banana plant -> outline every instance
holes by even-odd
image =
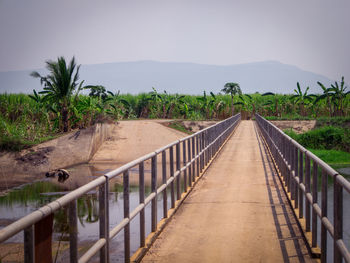
[[[331,99],[332,95],[331,88],[326,88],[321,82],[317,82],[318,85],[322,88],[323,92],[324,93],[316,97],[314,104],[317,104],[322,100],[326,99],[326,102],[328,107],[329,115],[332,116],[333,114]]]
[[[120,90],[117,91],[119,92],[114,93],[110,91],[106,92],[111,96],[104,99],[104,104],[108,101],[112,101],[113,102],[109,104],[110,108],[106,110],[107,114],[114,116],[116,118],[120,118],[118,117],[123,116],[125,118],[129,118],[130,114],[132,113],[132,109],[131,104],[120,96]]]
[[[252,101],[253,103],[253,101],[252,97],[248,94],[240,94],[239,97],[240,101],[233,104],[236,105],[241,105],[243,110],[248,111],[252,111],[254,107]]]
[[[213,92],[210,92],[210,97],[206,95],[206,94],[205,90],[202,97],[197,98],[197,100],[201,102],[201,110],[205,115],[206,119],[209,119],[213,112],[213,108],[215,104],[216,97]]]
[[[330,89],[328,89],[332,92],[331,94],[334,107],[334,115],[337,116],[344,116],[344,101],[348,94],[349,96],[350,92],[350,91],[346,91],[347,87],[345,87],[344,77],[343,76],[339,85],[338,82],[335,82],[334,85],[332,84]]]
[[[291,96],[291,100],[300,105],[299,106],[300,113],[302,116],[306,116],[305,106],[311,102],[314,99],[312,98],[317,96],[313,94],[308,94],[309,87],[306,88],[304,92],[301,89],[299,82],[297,82],[297,89],[294,89],[295,95]]]
[[[274,107],[273,112],[274,110],[274,115],[277,116],[279,115],[278,108],[278,99],[275,93],[269,92],[265,92],[267,93],[262,94],[262,96],[271,96],[272,98],[272,99],[267,101],[264,105],[265,106],[271,106],[272,109],[274,105]]]

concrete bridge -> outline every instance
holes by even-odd
[[[5,228],[0,230],[0,242],[4,241],[20,231],[24,231],[24,262],[51,262],[51,236],[44,234],[49,231],[44,228],[52,214],[63,207],[69,207],[70,242],[70,262],[86,262],[97,259],[101,262],[118,261],[110,254],[110,244],[118,233],[124,232],[124,262],[258,262],[300,262],[319,261],[350,262],[350,252],[343,239],[343,196],[350,194],[350,183],[330,167],[287,136],[273,125],[257,115],[255,121],[240,121],[239,114],[215,125],[166,146],[106,174],[45,206]],[[99,238],[85,253],[78,253],[77,212],[76,199],[95,188],[99,190]],[[116,226],[111,227],[108,201],[110,181],[119,175],[123,177],[123,205],[124,217]],[[138,171],[139,195],[138,205],[130,212],[130,170],[136,167]],[[138,226],[139,248],[132,252],[130,225],[137,215],[139,219]],[[148,167],[151,171],[151,177],[149,181],[151,192],[147,197],[145,193],[145,171]],[[329,200],[327,191],[330,183],[328,179],[333,180],[333,200]],[[150,221],[152,231],[146,237],[146,225]],[[149,219],[145,212],[150,205]],[[321,184],[321,194],[319,199],[318,188]],[[162,205],[159,209],[159,198]]]
[[[141,262],[284,262],[311,261],[303,236],[299,228],[275,170],[273,163],[264,144],[258,134],[258,130],[253,121],[241,121],[236,130],[193,190],[185,200],[174,217],[155,242]]]

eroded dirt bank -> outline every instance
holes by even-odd
[[[71,132],[58,138],[35,146],[20,152],[10,152],[2,153],[0,157],[0,192],[3,192],[16,186],[43,178],[46,172],[56,169],[67,167],[81,163],[88,162],[100,147],[105,140],[111,135],[117,124],[105,124],[97,124],[91,128]]]
[[[315,128],[317,121],[315,120],[295,120],[291,121],[287,120],[281,120],[283,121],[277,120],[279,121],[271,121],[273,124],[283,131],[283,130],[287,129],[291,129],[297,133],[302,133],[306,132]]]
[[[121,121],[117,123],[100,125],[86,129],[73,132],[56,139],[49,141],[18,153],[3,153],[0,157],[0,193],[4,194],[8,190],[16,186],[31,182],[45,178],[45,173],[54,169],[70,167],[68,170],[71,175],[65,184],[67,192],[96,178],[91,172],[91,167],[83,166],[76,170],[73,166],[79,164],[87,163],[93,166],[95,170],[102,171],[108,169],[114,169],[124,164],[155,150],[187,135],[187,134],[162,125],[165,122],[169,122],[169,120],[130,120],[128,121]],[[216,122],[190,122],[186,124],[194,131],[207,127]]]

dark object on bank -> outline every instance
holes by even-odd
[[[61,183],[65,181],[69,178],[69,174],[67,170],[62,169],[59,169],[45,173],[46,177],[53,177],[57,176],[58,178],[58,182],[62,182]]]

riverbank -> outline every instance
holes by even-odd
[[[66,168],[71,176],[64,185],[67,192],[96,178],[93,171],[101,171],[114,169],[141,156],[187,135],[186,133],[167,127],[171,120],[129,120],[116,123],[98,124],[90,128],[73,131],[63,136],[19,152],[2,152],[0,156],[0,193],[4,194],[12,188],[25,184],[45,179],[45,173],[57,169]],[[183,121],[184,125],[192,132],[205,128],[215,123],[214,121],[209,121],[191,122]]]
[[[2,152],[0,158],[0,192],[3,193],[16,186],[45,178],[45,173],[53,170],[70,167],[70,166],[88,162],[100,147],[104,141],[108,139],[109,137],[117,127],[117,123],[99,123],[89,128],[73,131],[60,137],[34,146],[28,149],[23,150],[19,152]]]

